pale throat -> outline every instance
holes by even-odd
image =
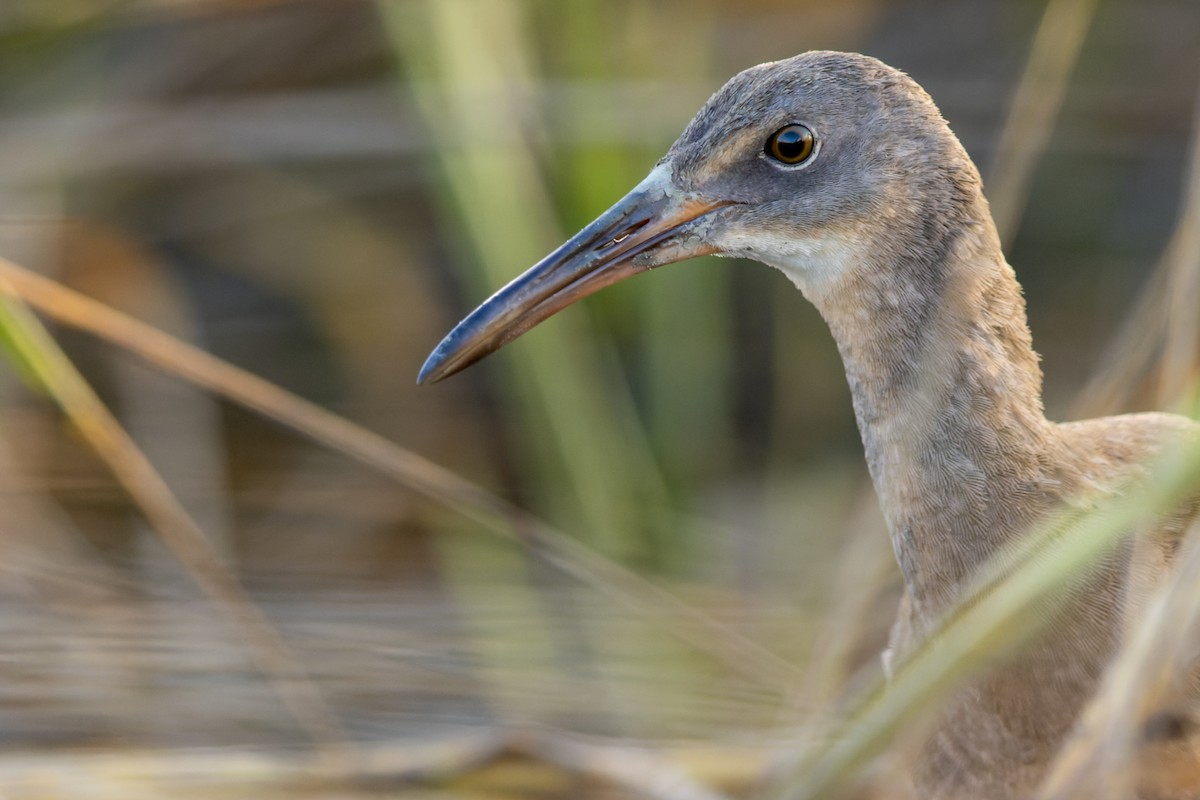
[[[843,359],[868,464],[907,584],[917,603],[926,600],[931,614],[951,603],[976,566],[1025,528],[1056,492],[1055,476],[1046,473],[1056,434],[1041,410],[1041,372],[1030,342],[1019,285],[999,251],[990,227],[950,242],[937,262],[903,256],[917,250],[837,237],[808,242],[764,261],[780,268],[818,309],[829,326]]]

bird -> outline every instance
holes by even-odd
[[[1200,438],[1200,425],[1184,416],[1153,412],[1061,423],[1048,420],[1043,409],[1041,365],[1032,344],[1021,286],[1003,253],[978,170],[928,94],[910,76],[867,55],[814,50],[742,71],[713,94],[647,176],[609,210],[471,312],[439,343],[419,372],[418,383],[429,384],[462,370],[562,309],[616,281],[668,264],[707,254],[756,260],[781,270],[821,315],[833,336],[845,369],[865,457],[905,585],[887,652],[892,659],[912,651],[954,607],[970,599],[979,569],[1045,519],[1093,492],[1116,493],[1145,476],[1147,464],[1172,443]],[[1136,615],[1167,577],[1198,514],[1196,497],[1133,541],[1126,541],[1090,575],[1085,592],[1058,611],[1047,631],[953,697],[932,726],[908,775],[919,798],[984,800],[1033,797]],[[1193,728],[1188,719],[1172,717],[1156,729],[1183,738]],[[1139,798],[1200,797],[1200,783],[1181,795],[1140,787]]]

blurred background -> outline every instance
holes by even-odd
[[[0,398],[0,795],[11,798],[188,795],[472,797],[711,797],[702,786],[748,794],[788,733],[875,673],[898,591],[837,355],[820,319],[782,275],[755,264],[705,258],[638,277],[570,309],[472,370],[432,388],[413,385],[423,358],[457,319],[640,181],[707,97],[737,70],[811,49],[861,50],[908,72],[930,92],[982,170],[1010,259],[1025,287],[1052,418],[1171,405],[1195,370],[1197,271],[1194,159],[1200,62],[1200,6],[1192,0],[690,0],[240,0],[3,0],[0,24],[0,255],[225,359],[394,443],[373,467],[352,446],[313,442],[313,414],[269,419],[182,379],[183,357],[155,370],[114,345],[45,318],[57,343],[153,465],[224,568],[166,547],[119,477],[62,410],[6,327]]]

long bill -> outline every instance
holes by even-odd
[[[715,251],[694,236],[681,236],[705,215],[732,202],[706,199],[679,191],[671,184],[668,171],[661,166],[607,211],[549,255],[492,296],[458,324],[433,351],[418,374],[418,385],[436,382],[463,369],[503,346],[565,307],[609,285],[650,268]]]

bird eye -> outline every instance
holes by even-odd
[[[764,150],[766,155],[786,165],[797,165],[811,158],[815,149],[815,136],[808,127],[798,124],[791,124],[779,129],[770,136],[765,143]]]

